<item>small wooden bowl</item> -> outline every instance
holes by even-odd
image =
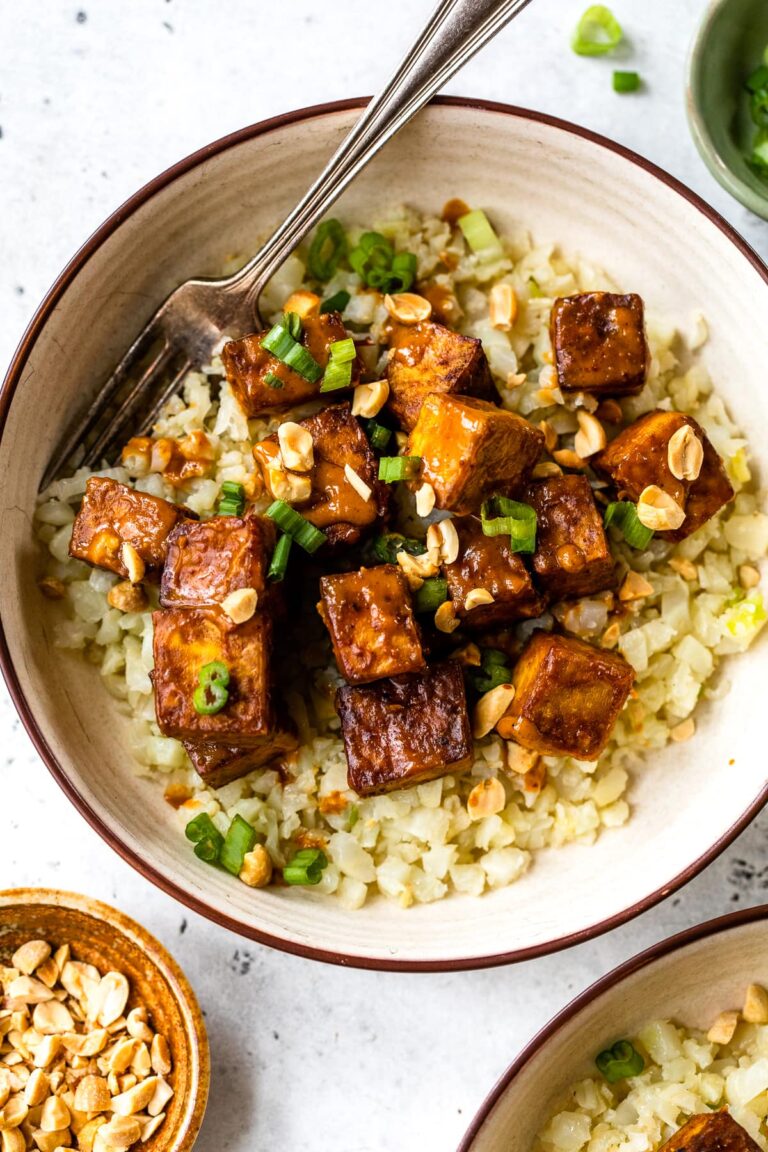
[[[207,1036],[197,1000],[185,976],[167,951],[140,925],[108,905],[78,894],[46,889],[19,889],[0,891],[0,964],[10,964],[11,955],[26,939],[45,939],[56,947],[68,942],[76,959],[95,965],[102,973],[111,969],[125,973],[131,988],[129,1008],[141,1003],[148,1009],[153,1028],[168,1039],[174,1070],[169,1078],[174,1090],[164,1122],[151,1139],[141,1146],[142,1152],[188,1152],[194,1145],[206,1107],[210,1078],[210,1063]]]

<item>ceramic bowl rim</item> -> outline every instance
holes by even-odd
[[[711,0],[693,38],[687,61],[685,101],[687,118],[690,132],[698,152],[710,172],[726,191],[752,212],[764,219],[768,219],[768,184],[765,195],[761,195],[737,174],[726,162],[714,144],[710,131],[695,96],[701,77],[703,48],[711,33],[713,24],[720,12],[731,0]]]
[[[523,948],[485,955],[439,960],[406,960],[377,956],[356,955],[312,946],[268,933],[214,907],[163,874],[129,846],[82,797],[48,745],[16,673],[10,653],[0,607],[0,667],[16,710],[40,757],[62,790],[87,822],[117,854],[154,885],[190,909],[238,935],[297,956],[362,969],[419,972],[478,970],[545,956],[595,938],[627,922],[677,891],[709,864],[747,827],[768,800],[768,782],[738,820],[705,852],[664,884],[622,911],[566,935]],[[213,156],[281,127],[364,107],[369,98],[362,97],[325,103],[278,115],[230,133],[177,162],[141,188],[121,206],[90,236],[61,272],[35,312],[15,352],[0,391],[0,441],[4,433],[10,407],[30,352],[61,296],[97,250],[124,221],[166,187]],[[768,268],[747,242],[714,208],[673,176],[630,149],[588,129],[541,112],[502,103],[462,97],[438,97],[432,104],[500,114],[564,131],[619,156],[637,166],[683,198],[720,230],[768,285]]]
[[[120,910],[96,898],[67,890],[31,887],[0,889],[0,912],[11,906],[32,907],[41,906],[77,912],[105,924],[116,938],[125,937],[138,946],[165,980],[180,1010],[184,1024],[191,1075],[191,1099],[187,1101],[183,1115],[184,1125],[173,1133],[174,1145],[182,1149],[192,1149],[202,1126],[209,1095],[211,1075],[211,1059],[206,1027],[198,999],[182,968],[164,945],[140,923]]]
[[[457,1152],[472,1152],[474,1142],[497,1103],[523,1069],[559,1031],[583,1010],[607,991],[618,988],[626,979],[663,958],[669,956],[698,941],[715,937],[725,931],[768,920],[768,903],[739,910],[693,925],[647,948],[611,970],[590,985],[572,1000],[543,1026],[526,1045],[497,1081],[481,1105],[457,1148]]]

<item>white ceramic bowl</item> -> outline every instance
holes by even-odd
[[[41,306],[13,360],[0,401],[0,553],[4,673],[23,720],[57,781],[100,834],[147,877],[193,908],[240,933],[298,953],[346,964],[413,969],[476,967],[541,954],[590,937],[636,915],[689,879],[721,850],[755,814],[766,797],[765,771],[758,744],[767,648],[764,643],[727,666],[734,690],[715,707],[701,709],[696,739],[653,756],[631,789],[632,821],[591,846],[539,853],[529,875],[513,887],[477,898],[457,897],[405,911],[381,898],[353,913],[308,891],[252,890],[199,863],[176,828],[160,789],[134,777],[123,724],[93,667],[52,647],[51,622],[35,586],[35,547],[30,526],[37,486],[52,447],[84,394],[91,393],[166,293],[187,276],[217,274],[226,255],[254,252],[258,240],[295,202],[357,115],[357,101],[296,113],[242,131],[183,161],[142,190],[106,223],[74,258]],[[767,460],[764,322],[768,309],[768,273],[755,256],[715,213],[669,177],[612,143],[537,113],[454,99],[435,103],[386,149],[339,204],[340,215],[370,221],[384,208],[404,201],[435,212],[453,195],[486,208],[501,228],[519,224],[607,268],[621,286],[644,295],[649,310],[687,329],[696,310],[708,315],[712,334],[704,355],[732,412],[743,427],[754,430],[752,447],[758,459]]]
[[[632,1036],[644,1025],[656,1019],[671,1019],[684,1026],[706,1030],[721,1011],[740,1006],[749,983],[768,984],[768,904],[700,924],[647,950],[595,983],[560,1013],[535,1037],[502,1077],[480,1109],[457,1152],[530,1152],[534,1139],[571,1085],[594,1072],[594,1055],[621,1036]]]

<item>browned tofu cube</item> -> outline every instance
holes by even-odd
[[[459,393],[493,401],[497,396],[481,340],[462,335],[439,323],[424,321],[414,325],[392,324],[388,336],[390,349],[387,371],[390,392],[388,407],[403,429],[409,432],[415,426],[424,400],[430,393]]]
[[[459,538],[459,553],[455,562],[443,566],[449,594],[457,614],[467,628],[489,628],[540,615],[546,603],[533,586],[530,576],[520,556],[512,551],[508,537],[484,535],[480,521],[474,517],[453,517],[452,521]],[[466,599],[469,593],[477,589],[485,590],[493,596],[493,602],[466,609]]]
[[[303,501],[292,500],[292,504],[305,518],[327,534],[329,544],[353,543],[359,539],[362,531],[372,525],[386,513],[389,496],[387,485],[378,482],[378,463],[360,423],[352,414],[348,403],[329,406],[299,423],[312,434],[314,463],[311,473],[311,496]],[[273,434],[254,446],[253,453],[267,488],[276,499],[280,490],[273,487],[273,469],[280,466],[280,452],[277,436]],[[349,466],[370,490],[371,494],[367,500],[349,480],[344,465]]]
[[[401,570],[395,565],[382,565],[366,569],[322,577],[320,581],[321,599],[318,610],[330,634],[337,664],[342,675],[352,684],[361,684],[383,678],[421,670],[426,666],[418,629],[414,617],[409,586]]]
[[[537,583],[554,599],[583,596],[615,586],[614,563],[603,526],[602,517],[596,506],[589,481],[582,475],[562,475],[535,482],[527,489],[524,499],[537,511],[537,540],[532,562]]]
[[[178,525],[169,535],[167,555],[161,582],[160,601],[164,607],[205,607],[220,604],[232,591],[252,587],[262,602],[267,589],[266,574],[274,548],[276,535],[274,523],[267,517],[249,515],[242,518],[231,516],[215,516],[203,522],[189,522]]]
[[[163,734],[180,740],[247,747],[260,747],[276,728],[269,663],[271,644],[271,624],[266,614],[258,612],[248,621],[235,627],[220,609],[169,609],[154,612],[154,682],[157,722]],[[207,665],[218,660],[227,666],[230,677],[227,702],[221,711],[211,715],[200,714],[195,710],[193,699],[201,671]]]
[[[556,299],[551,316],[551,337],[559,386],[565,392],[582,391],[600,396],[619,396],[632,395],[641,391],[645,382],[649,358],[644,328],[644,311],[642,298],[635,294],[619,295],[606,292],[592,292]]]
[[[110,478],[92,477],[87,481],[86,492],[74,524],[69,551],[72,557],[112,571],[124,578],[130,574],[124,562],[122,548],[125,543],[131,545],[148,569],[158,569],[164,564],[168,536],[171,530],[184,516],[183,510],[165,500],[133,489]]]
[[[299,405],[319,396],[321,379],[314,383],[307,380],[263,348],[261,341],[267,332],[261,331],[227,343],[222,350],[222,358],[227,378],[238,401],[247,417],[254,417],[266,412]],[[348,337],[340,313],[332,312],[322,315],[305,317],[302,321],[303,328],[301,342],[323,369],[328,365],[330,344]],[[353,367],[353,385],[357,377],[356,363]]]
[[[660,532],[663,537],[673,541],[682,540],[700,527],[734,497],[734,493],[721,459],[701,427],[692,417],[680,413],[657,410],[647,414],[622,431],[602,452],[592,458],[591,462],[596,472],[610,480],[616,487],[619,497],[637,502],[646,486],[656,485],[672,497],[685,511],[685,519],[678,529]],[[670,439],[685,425],[689,426],[702,444],[703,461],[696,480],[679,480],[671,471],[668,458]]]
[[[437,508],[464,512],[477,511],[485,498],[495,492],[510,493],[525,481],[541,453],[544,442],[543,433],[521,417],[482,400],[433,392],[423,402],[417,423],[409,437],[407,454],[422,457],[422,478],[435,489]]]
[[[727,1111],[718,1111],[693,1116],[662,1146],[659,1152],[759,1152],[759,1147],[746,1130],[732,1118]]]
[[[263,737],[263,742],[260,746],[246,748],[185,741],[184,746],[196,771],[207,786],[217,789],[257,769],[262,768],[281,758],[298,746],[296,735],[289,728],[280,726]]]
[[[620,655],[596,649],[579,640],[538,631],[533,635],[521,654],[513,672],[515,694],[508,710],[495,726],[500,735],[530,750],[544,754],[565,755],[588,761],[596,760],[604,750],[616,720],[627,699],[634,680],[634,670]]]
[[[349,787],[362,796],[395,790],[467,768],[472,763],[473,746],[461,667],[456,662],[432,665],[421,674],[387,680],[365,687],[343,687],[338,690],[336,700],[348,764]]]

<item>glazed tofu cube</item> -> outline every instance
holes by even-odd
[[[613,587],[615,583],[613,559],[609,549],[601,515],[596,506],[589,481],[582,475],[561,475],[533,483],[526,492],[525,501],[535,508],[537,515],[537,540],[532,562],[537,583],[553,599],[583,596]]]
[[[205,607],[220,604],[232,591],[253,587],[262,602],[267,589],[266,574],[275,544],[276,533],[273,521],[266,517],[250,515],[243,518],[231,516],[215,516],[203,522],[189,522],[178,525],[169,535],[167,554],[161,582],[160,603],[165,607]]]
[[[208,787],[217,789],[281,758],[298,746],[298,740],[290,728],[281,726],[264,736],[262,745],[248,748],[203,743],[185,742],[184,746],[197,773]]]
[[[497,397],[481,340],[462,335],[439,323],[425,321],[413,325],[393,324],[388,335],[390,349],[387,371],[390,392],[388,408],[404,430],[411,431],[417,422],[423,401],[431,393],[458,393],[493,401]]]
[[[511,550],[508,538],[500,536],[485,536],[480,521],[473,517],[453,517],[452,522],[459,538],[459,553],[455,562],[443,566],[449,594],[457,614],[467,628],[489,628],[540,615],[545,606],[545,601],[534,588],[529,574],[520,556]],[[467,609],[465,601],[469,593],[476,589],[483,589],[493,596],[493,602]]]
[[[269,661],[271,646],[271,624],[264,612],[258,612],[248,621],[235,627],[220,609],[174,609],[154,612],[154,682],[157,722],[163,734],[184,741],[252,747],[260,747],[275,729],[275,722]],[[224,663],[229,671],[228,701],[222,710],[212,715],[199,714],[194,708],[193,699],[202,667],[216,661]]]
[[[462,672],[457,662],[432,665],[421,674],[381,681],[367,687],[342,687],[337,691],[336,704],[340,717],[347,761],[349,786],[362,797],[405,787],[466,769],[472,763],[473,747]]]
[[[622,396],[636,394],[642,390],[646,377],[649,355],[644,329],[644,311],[642,298],[635,294],[619,295],[606,292],[592,292],[556,299],[551,316],[551,338],[559,386],[563,392],[582,391],[600,396]]]
[[[671,496],[685,511],[685,519],[678,529],[659,532],[664,538],[674,541],[683,539],[699,528],[733,498],[734,493],[721,459],[701,427],[692,417],[680,413],[657,410],[647,414],[622,431],[602,452],[591,459],[596,472],[610,480],[616,487],[619,497],[636,502],[647,485],[655,485]],[[685,425],[689,426],[703,447],[703,460],[698,477],[694,480],[678,480],[669,466],[669,441]]]
[[[634,670],[620,655],[596,649],[579,640],[536,631],[521,654],[513,672],[515,694],[507,713],[498,721],[497,730],[503,738],[513,740],[524,748],[544,754],[565,755],[588,761],[596,760],[604,750],[616,720],[627,699],[634,680]]]
[[[382,565],[367,569],[322,577],[320,581],[321,599],[318,610],[330,634],[337,664],[342,675],[352,684],[361,684],[383,678],[422,670],[425,664],[419,633],[414,617],[409,586],[401,570],[395,565]]]
[[[422,479],[428,481],[435,490],[437,507],[466,513],[476,511],[487,496],[495,492],[512,492],[525,481],[541,453],[544,442],[543,433],[521,417],[482,400],[433,392],[423,402],[417,423],[409,437],[407,454],[422,457]]]
[[[291,500],[292,505],[308,520],[327,534],[329,544],[353,543],[359,539],[362,531],[376,523],[386,512],[389,496],[387,486],[378,481],[378,463],[360,423],[352,414],[348,403],[329,406],[299,423],[312,434],[314,462],[310,475],[312,492],[307,500]],[[273,434],[254,446],[253,454],[268,490],[276,499],[281,491],[274,484],[274,468],[280,468],[280,451],[277,436]],[[349,466],[371,492],[368,498],[348,479],[344,465]]]
[[[255,417],[267,412],[298,405],[314,399],[319,395],[321,379],[314,383],[307,380],[263,348],[261,341],[267,332],[261,331],[227,343],[222,350],[222,357],[227,379],[246,416]],[[301,342],[323,369],[328,365],[330,344],[348,337],[340,313],[332,312],[322,315],[305,317],[302,322],[303,327]],[[353,385],[356,379],[356,366],[353,366]]]
[[[95,566],[105,568],[125,578],[130,575],[123,558],[122,546],[129,543],[148,569],[158,569],[164,564],[169,533],[184,516],[183,510],[163,499],[137,491],[110,478],[92,477],[87,481],[86,492],[74,524],[69,550],[71,556]]]
[[[693,1116],[661,1147],[660,1152],[759,1152],[759,1147],[746,1130],[732,1118],[727,1111],[718,1111]]]

